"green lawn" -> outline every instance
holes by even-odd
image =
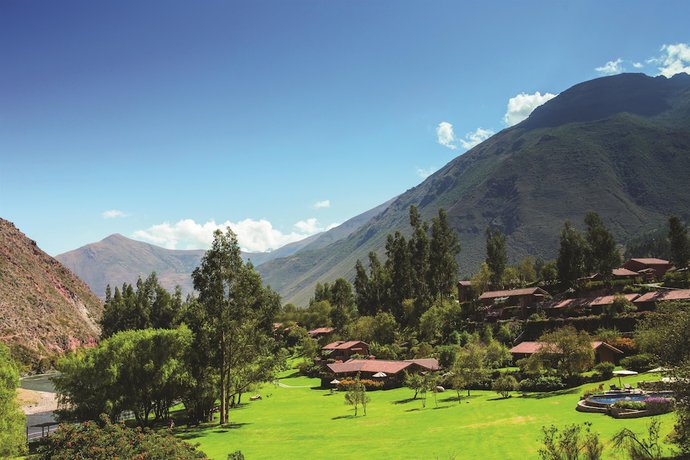
[[[343,394],[310,388],[289,388],[267,385],[260,391],[265,399],[247,404],[230,412],[232,425],[227,427],[209,426],[188,431],[181,428],[177,435],[191,442],[198,442],[209,457],[224,460],[229,452],[241,450],[248,460],[282,458],[363,458],[428,459],[475,458],[503,460],[537,458],[542,425],[589,422],[607,444],[614,433],[624,427],[643,432],[651,419],[616,420],[605,415],[576,412],[575,407],[583,390],[597,385],[590,384],[571,390],[554,393],[521,395],[517,393],[509,400],[498,399],[494,392],[478,391],[458,403],[454,390],[439,394],[437,408],[432,395],[428,396],[426,409],[422,409],[421,400],[410,400],[413,393],[406,388],[370,392],[371,401],[367,416],[353,417],[353,408],[344,404]],[[289,371],[279,380],[282,384],[297,387],[318,385],[318,380],[292,376],[297,371]],[[674,422],[674,414],[661,416],[664,435],[670,431]],[[658,380],[658,376],[641,375],[623,379],[624,383],[634,384],[641,380]],[[607,448],[605,458],[618,458],[613,451]],[[616,377],[610,383],[619,382]]]

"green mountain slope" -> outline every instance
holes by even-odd
[[[556,256],[559,230],[564,220],[569,219],[579,224],[587,211],[597,210],[621,243],[657,226],[671,213],[690,217],[690,194],[686,191],[690,170],[690,75],[678,75],[670,79],[634,74],[624,74],[594,80],[576,85],[535,110],[529,118],[516,126],[506,129],[449,163],[418,186],[404,193],[357,231],[325,248],[305,248],[292,256],[264,263],[258,268],[264,279],[283,295],[285,301],[306,304],[316,281],[330,281],[341,275],[352,279],[356,259],[365,259],[369,251],[382,252],[386,234],[397,229],[408,232],[407,215],[410,204],[417,204],[423,217],[430,219],[441,206],[448,211],[451,224],[458,231],[462,247],[459,261],[461,274],[469,274],[476,270],[484,257],[484,231],[487,225],[497,226],[506,234],[509,258],[514,261],[528,254],[551,258]]]

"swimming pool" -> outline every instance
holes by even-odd
[[[652,397],[663,397],[667,398],[673,396],[671,392],[652,392],[648,393],[641,393],[637,394],[627,393],[614,394],[610,393],[606,394],[594,395],[588,398],[588,400],[599,404],[612,405],[619,401],[631,401],[640,402]]]

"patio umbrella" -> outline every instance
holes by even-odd
[[[623,376],[627,376],[636,375],[639,373],[634,371],[628,370],[617,370],[619,371],[614,371],[613,374],[614,375],[618,376],[619,380],[619,386],[622,387],[621,377]]]
[[[372,376],[375,378],[382,378],[387,377],[387,374],[383,372],[378,372]]]
[[[337,385],[341,382],[337,379],[335,379],[331,381],[330,384]]]
[[[669,372],[670,370],[669,368],[663,367],[659,367],[646,371],[648,373],[660,373]]]

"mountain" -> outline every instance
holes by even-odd
[[[93,343],[100,333],[96,322],[101,316],[103,305],[87,285],[56,260],[41,250],[34,241],[29,239],[10,222],[0,218],[0,340],[8,344],[17,358],[24,363],[36,362],[41,358],[49,357],[57,353],[84,344]]]
[[[124,283],[135,283],[138,276],[145,277],[155,270],[161,284],[171,291],[179,284],[185,293],[193,291],[191,273],[198,265],[205,251],[201,250],[171,250],[127,238],[119,234],[114,234],[102,240],[56,256],[58,260],[88,284],[102,299],[105,295],[106,285],[120,286]]]
[[[120,234],[114,234],[102,240],[56,256],[58,260],[88,284],[103,299],[107,285],[120,286],[124,283],[134,283],[139,276],[145,277],[155,270],[161,284],[168,290],[174,290],[177,285],[181,287],[184,294],[193,292],[191,273],[199,264],[205,250],[173,250],[130,239]],[[271,252],[255,253],[241,253],[244,260],[250,260],[257,267],[276,258],[284,258],[297,253],[306,248],[321,248],[348,235],[370,219],[372,215],[380,211],[385,204],[351,219],[332,229],[286,245]]]
[[[690,75],[680,74],[672,78],[647,76],[642,74],[623,74],[596,79],[576,85],[536,109],[526,120],[497,134],[450,162],[419,185],[402,194],[357,230],[325,247],[306,247],[291,256],[264,263],[258,268],[264,280],[282,294],[284,301],[305,305],[317,281],[331,281],[340,276],[353,279],[356,259],[365,260],[369,251],[383,252],[387,234],[398,229],[409,234],[408,213],[410,205],[416,205],[425,219],[431,219],[442,206],[448,213],[450,223],[458,233],[462,247],[458,260],[461,274],[466,276],[476,271],[485,255],[484,231],[489,224],[505,233],[509,259],[513,262],[526,255],[556,258],[560,228],[566,219],[580,226],[586,211],[596,210],[620,242],[625,242],[639,234],[663,225],[670,213],[690,218],[690,194],[686,191],[690,173]]]

